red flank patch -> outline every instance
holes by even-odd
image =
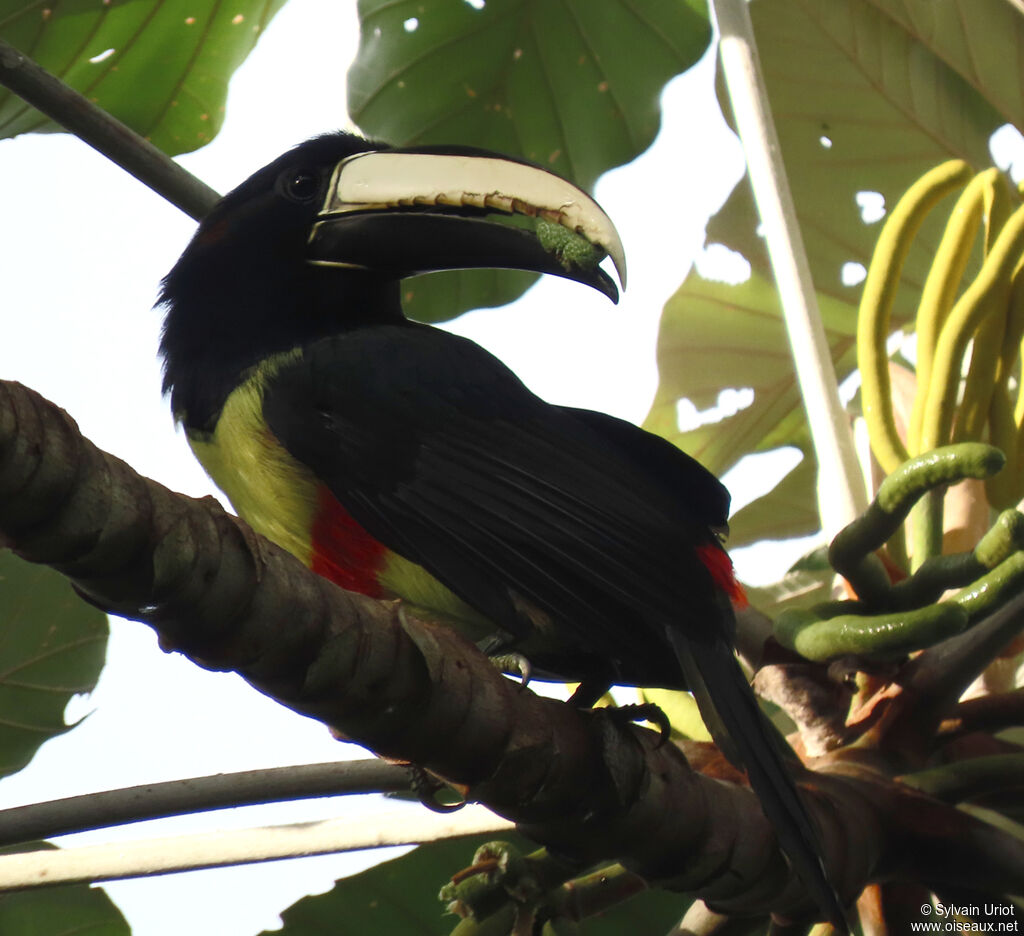
[[[713,543],[708,543],[697,548],[697,556],[709,571],[716,586],[726,593],[738,607],[745,607],[749,603],[742,586],[736,579],[732,561],[724,549]]]
[[[377,575],[388,550],[357,523],[325,486],[320,486],[318,493],[318,504],[312,530],[312,571],[330,580],[343,588],[373,597],[383,597]]]

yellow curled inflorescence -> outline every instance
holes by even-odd
[[[1024,494],[1024,395],[1021,391],[1020,361],[1024,328],[1024,210],[997,168],[989,168],[974,175],[963,160],[952,160],[925,173],[898,202],[881,233],[871,264],[858,316],[858,361],[862,377],[863,410],[872,449],[884,471],[893,472],[909,458],[958,441],[989,441],[1006,455],[1007,469],[986,482],[987,499],[994,508],[1014,505]],[[907,254],[922,223],[942,198],[960,188],[964,188],[951,211],[922,290],[915,323],[917,339],[916,390],[905,443],[896,431],[888,374],[889,315]],[[944,488],[938,488],[922,499],[913,516],[913,558],[915,568],[941,554]],[[980,271],[968,282],[963,281],[973,254],[981,253]]]
[[[907,449],[897,434],[893,417],[886,344],[889,334],[890,314],[904,264],[914,237],[928,214],[942,198],[966,183],[971,174],[970,166],[962,160],[952,160],[928,172],[912,186],[898,202],[883,227],[868,270],[858,314],[857,343],[858,364],[861,372],[863,409],[868,426],[873,451],[885,472],[892,472],[909,457]]]
[[[923,288],[916,320],[918,351],[917,377],[920,384],[927,386],[930,382],[931,368],[939,333],[955,301],[957,290],[964,274],[985,210],[986,202],[995,202],[993,173],[998,177],[998,170],[993,169],[977,174],[969,183],[955,204],[941,239]],[[922,450],[920,444],[925,395],[918,394],[914,402],[908,433],[908,450],[916,454]]]
[[[1024,353],[1024,208],[995,168],[974,174],[965,162],[954,159],[924,174],[898,202],[883,228],[867,276],[858,319],[857,346],[864,414],[872,449],[887,476],[865,513],[836,536],[829,549],[829,564],[847,580],[857,599],[784,610],[774,622],[777,640],[812,660],[829,661],[849,654],[876,659],[891,659],[933,644],[971,626],[1024,590],[1024,514],[1013,507],[1024,495],[1024,393],[1021,358]],[[905,442],[898,433],[892,405],[887,346],[891,310],[912,243],[927,216],[945,196],[962,189],[951,211],[923,287],[917,313],[917,386]],[[968,478],[985,483],[983,506],[1002,510],[972,550],[942,555],[943,500],[948,487]],[[908,517],[914,533],[913,571],[897,584],[877,551],[900,540]]]

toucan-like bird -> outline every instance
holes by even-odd
[[[623,250],[612,223],[589,196],[548,171],[484,151],[461,148],[395,149],[342,132],[310,139],[252,175],[214,207],[163,284],[165,390],[200,462],[251,526],[342,587],[375,597],[400,597],[422,614],[454,627],[489,649],[517,651],[542,675],[599,689],[612,683],[692,689],[720,747],[746,770],[784,849],[826,915],[841,925],[842,911],[822,869],[815,831],[773,737],[732,651],[733,599],[740,593],[719,535],[727,520],[730,495],[715,477],[669,442],[607,415],[545,403],[529,391],[503,363],[469,340],[403,317],[399,280],[414,273],[470,267],[502,267],[554,273],[594,286],[616,301],[617,288],[595,260],[607,253],[623,279]],[[509,218],[535,219],[569,235],[566,247]],[[572,244],[593,245],[594,258],[571,251]]]

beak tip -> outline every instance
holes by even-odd
[[[620,291],[617,287],[613,279],[601,270],[600,275],[594,279],[590,280],[590,284],[596,288],[614,304],[618,305],[620,298]]]
[[[627,283],[627,266],[624,248],[614,227],[609,220],[608,224],[611,229],[612,235],[605,244],[605,248],[612,261],[622,291],[626,291]]]

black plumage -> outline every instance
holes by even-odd
[[[226,474],[224,453],[211,456],[231,396],[242,386],[261,409],[255,431],[288,454],[281,483],[300,487],[314,477],[375,541],[426,571],[489,623],[492,643],[522,652],[543,675],[601,686],[612,682],[692,689],[721,748],[745,768],[784,847],[822,908],[838,923],[843,913],[819,863],[816,834],[786,767],[785,758],[732,653],[731,568],[718,539],[728,515],[729,493],[712,475],[669,443],[611,416],[546,403],[531,393],[499,360],[466,339],[403,318],[397,288],[400,276],[425,269],[487,264],[558,272],[614,293],[600,270],[558,268],[526,232],[495,229],[466,256],[466,244],[491,225],[483,208],[431,201],[431,193],[328,218],[330,251],[356,242],[357,267],[328,265],[322,241],[313,251],[310,231],[325,215],[341,160],[359,153],[388,149],[344,133],[304,143],[243,183],[211,213],[163,285],[167,315],[162,349],[173,408],[217,481],[230,491],[242,483]]]

